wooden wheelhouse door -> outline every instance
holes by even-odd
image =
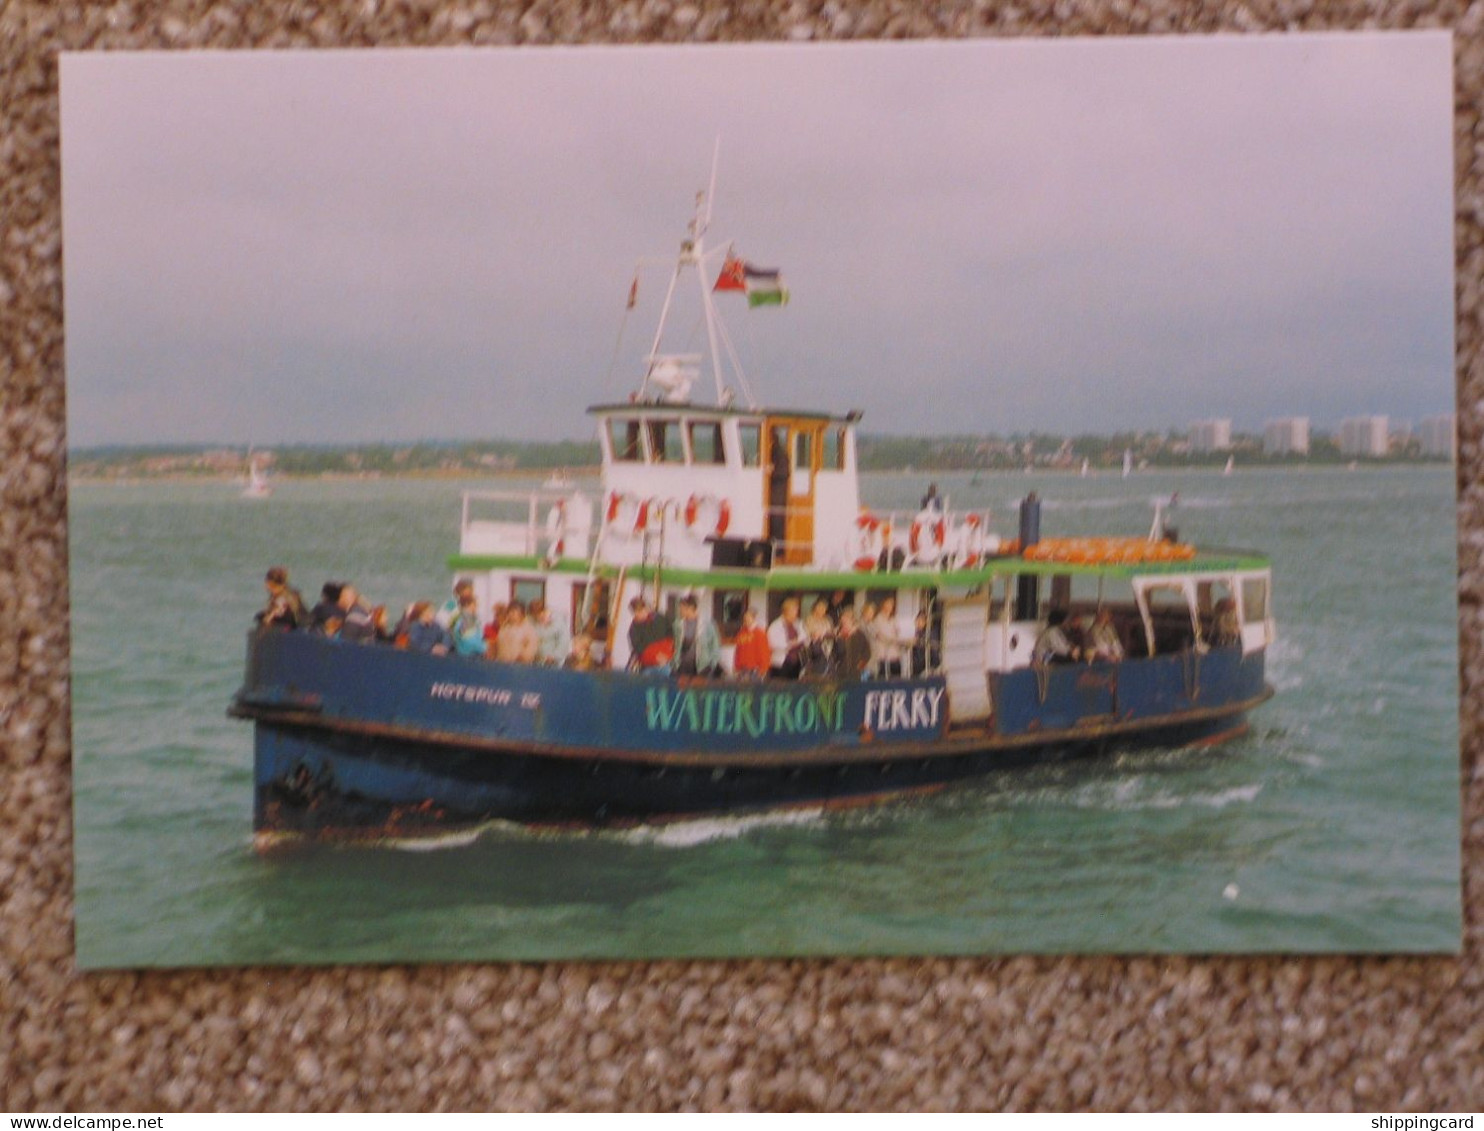
[[[775,545],[775,561],[790,565],[810,564],[813,559],[815,515],[815,476],[819,468],[825,421],[770,418],[765,426],[766,448],[763,459],[767,469],[765,506],[767,538]]]

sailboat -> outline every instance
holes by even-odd
[[[1126,448],[1123,456],[1122,471],[1122,477],[1127,478],[1132,472],[1133,462],[1131,449]]]
[[[260,458],[252,454],[250,449],[248,458],[249,464],[248,481],[242,492],[242,497],[249,499],[265,499],[272,495],[272,487],[268,480],[266,471]]]
[[[1229,456],[1222,472],[1223,476],[1230,476],[1233,474],[1234,466],[1234,456]]]

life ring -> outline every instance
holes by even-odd
[[[882,534],[883,524],[868,512],[863,512],[856,518],[852,550],[853,565],[857,571],[869,571],[876,568],[883,544]]]
[[[700,539],[723,537],[730,524],[731,512],[729,501],[708,495],[704,496],[692,494],[687,501],[684,513],[685,526],[691,534]]]
[[[923,510],[915,519],[910,530],[909,539],[909,547],[913,556],[919,561],[929,564],[935,563],[941,557],[946,540],[947,532],[946,520],[941,513],[935,510]]]
[[[643,528],[646,517],[646,504],[633,495],[612,490],[609,495],[606,513],[606,523],[608,528],[626,537],[633,537]]]
[[[553,560],[563,557],[566,526],[565,500],[559,498],[549,510],[546,523],[546,533],[548,540],[548,557]]]
[[[958,532],[958,565],[962,568],[972,568],[980,564],[986,552],[986,540],[983,522],[980,515],[972,513],[967,515]]]
[[[640,515],[636,523],[636,531],[646,531],[650,533],[658,533],[663,527],[667,508],[672,505],[670,501],[657,498],[647,498],[640,504]]]

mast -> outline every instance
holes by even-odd
[[[708,188],[696,193],[695,210],[675,261],[651,346],[639,392],[641,400],[653,378],[664,389],[665,382],[656,378],[657,370],[701,361],[699,356],[669,355],[660,352],[681,275],[688,267],[695,270],[705,324],[717,405],[729,404],[733,394],[728,386],[722,358],[725,352],[736,380],[750,408],[756,405],[736,352],[718,314],[709,284],[710,272],[706,259],[718,253],[706,251],[705,240],[710,226],[718,172],[720,140],[718,136],[713,155],[713,164]]]

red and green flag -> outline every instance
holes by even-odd
[[[789,292],[778,269],[758,268],[747,262],[729,254],[724,263],[714,288],[715,291],[740,291],[745,293],[750,307],[765,305],[783,305],[788,302]]]

